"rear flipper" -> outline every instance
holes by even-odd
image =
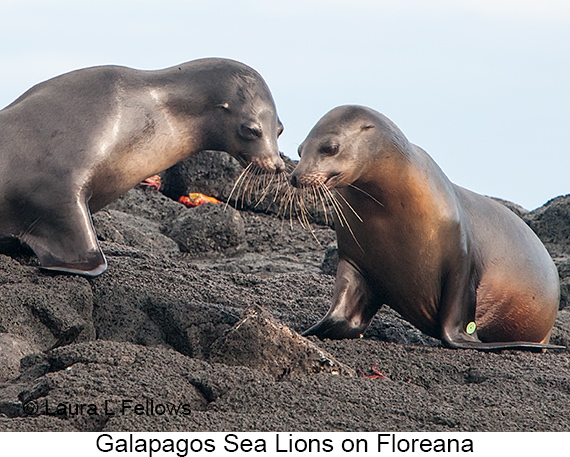
[[[85,203],[46,209],[27,229],[19,238],[31,247],[39,259],[41,268],[44,269],[88,276],[96,276],[104,272],[108,266],[98,243],[93,227],[89,210]]]
[[[450,348],[457,349],[473,349],[483,351],[489,351],[505,349],[538,349],[542,350],[547,349],[568,349],[564,346],[561,346],[543,343],[519,341],[507,342],[481,342],[475,333],[470,335],[465,334],[465,339],[461,334],[457,334],[452,338],[448,335],[441,339],[444,345]]]
[[[552,349],[567,349],[563,346],[548,344],[550,332],[541,342],[520,341],[490,342],[482,342],[477,335],[477,326],[475,322],[476,306],[477,299],[474,287],[465,287],[472,279],[474,275],[473,269],[469,267],[470,263],[462,259],[456,261],[457,266],[450,273],[446,281],[449,285],[442,296],[439,314],[441,325],[441,340],[446,347],[458,349],[474,349],[484,351],[489,351],[505,349],[533,349],[537,350]]]

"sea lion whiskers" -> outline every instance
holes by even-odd
[[[325,198],[327,199],[333,210],[337,215],[340,224],[343,228],[347,222],[338,199],[334,196],[332,192],[328,187],[323,184],[319,188],[322,192]]]
[[[308,216],[310,213],[305,204],[304,197],[301,192],[285,183],[285,191],[280,204],[278,212],[278,216],[283,216],[283,218],[287,218],[287,211],[288,209],[290,222],[292,224],[293,207],[298,220],[304,229],[310,227]]]
[[[320,242],[317,237],[310,223],[309,218],[311,214],[306,205],[303,197],[307,195],[306,189],[303,189],[303,195],[295,189],[291,189],[288,185],[289,195],[292,203],[294,200],[295,213],[299,222],[304,229],[308,229],[316,242],[320,244]]]
[[[280,194],[282,194],[283,190],[283,186],[287,187],[287,178],[284,173],[281,173],[277,179],[278,179],[278,181],[276,185],[277,190],[273,193],[273,199],[269,205],[270,206],[276,202]]]
[[[244,178],[244,182],[241,189],[242,191],[240,201],[241,209],[244,209],[244,202],[251,202],[252,189],[253,187],[251,183],[256,180],[255,179],[258,171],[256,167],[252,167],[246,174]]]
[[[269,205],[270,206],[275,202],[280,194],[282,194],[284,185],[287,186],[288,180],[284,173],[276,174],[270,174],[264,173],[259,176],[258,192],[263,188],[263,193],[256,203],[255,208],[257,208],[261,202],[265,200],[270,191],[274,192],[273,193],[273,198]]]
[[[287,205],[290,199],[293,198],[292,195],[291,189],[285,186],[285,190],[279,202],[279,206],[277,210],[277,215],[278,217],[283,216],[282,221],[284,220],[285,216],[285,211],[284,209]],[[278,194],[277,191],[274,195],[273,203],[277,200]]]
[[[310,186],[309,188],[302,188],[302,192],[304,196],[308,195],[308,189],[312,189],[313,193],[312,195],[314,206],[317,207],[317,194],[320,199],[320,202],[324,212],[326,222],[328,223],[328,211],[330,211],[329,206],[334,211],[341,226],[346,226],[351,234],[356,244],[364,251],[357,239],[348,220],[345,215],[342,207],[336,195],[339,195],[355,215],[360,222],[364,222],[356,211],[339,192],[334,192],[328,187],[324,181],[317,186]]]
[[[328,205],[332,206],[328,198],[320,188],[319,186],[310,186],[302,188],[293,188],[288,181],[284,183],[285,189],[283,196],[277,215],[285,217],[289,207],[289,215],[292,216],[292,208],[295,207],[295,211],[303,228],[310,228],[309,216],[313,216],[306,203],[307,199],[315,209],[319,206],[322,206],[325,218],[325,223],[328,224],[328,214],[330,210]],[[302,215],[302,221],[301,219],[300,215]]]
[[[250,163],[237,178],[231,191],[226,203],[226,208],[234,196],[233,207],[242,209],[251,205],[253,209],[258,208],[267,198],[273,192],[273,197],[268,204],[268,208],[276,202],[280,195],[284,194],[284,185],[288,179],[282,174],[269,173],[252,163]]]
[[[320,242],[317,237],[315,233],[315,232],[310,224],[308,217],[310,213],[301,199],[301,204],[298,206],[301,208],[303,217],[305,222],[306,228],[308,228],[315,241],[320,244]],[[301,224],[304,228],[303,222],[302,221]]]
[[[236,180],[228,198],[225,205],[224,209],[226,209],[236,189],[240,184],[244,177],[248,172],[248,170],[252,167],[252,163],[250,163],[244,169],[240,175]]]
[[[262,195],[258,198],[254,208],[257,208],[266,197],[270,189],[274,178],[274,174],[270,178],[268,183],[267,180],[267,176],[261,175],[257,177],[256,190],[256,194],[263,189]]]
[[[270,190],[272,185],[275,178],[275,174],[268,175],[264,170],[259,170],[255,169],[254,172],[254,176],[250,184],[249,202],[256,201],[255,208],[263,201]]]
[[[325,213],[325,217],[328,224],[328,218],[327,214],[329,211],[325,202],[329,199],[322,196],[322,192],[315,186],[308,186],[307,188],[299,189],[290,185],[289,178],[286,172],[274,177],[265,178],[263,193],[256,206],[265,199],[269,192],[273,190],[274,194],[270,205],[275,203],[279,198],[279,205],[276,211],[276,215],[281,218],[283,223],[288,217],[291,228],[293,228],[293,219],[296,218],[302,227],[309,230],[316,241],[320,243],[311,225],[310,220],[313,216],[306,202],[316,207],[320,201]]]
[[[328,225],[328,210],[326,206],[325,205],[325,200],[322,195],[322,191],[318,188],[312,187],[313,193],[313,207],[317,207],[320,202],[322,206],[325,219],[325,224]]]
[[[298,196],[297,197],[297,205],[295,205],[297,211],[295,212],[300,211],[301,218],[299,220],[301,224],[304,228],[308,228],[313,233],[308,217],[310,213],[307,208],[303,199]]]
[[[329,188],[323,183],[320,187],[325,191],[325,195],[329,197],[333,207],[341,225],[344,227],[343,222],[346,226],[355,242],[360,249],[364,252],[364,250],[358,241],[354,232],[343,211],[342,206],[330,188]],[[362,223],[362,220],[350,205],[348,206],[353,210],[355,214],[360,220]],[[337,191],[336,194],[340,195]]]
[[[348,184],[349,187],[353,188],[358,191],[364,194],[370,198],[379,205],[383,207],[386,206],[369,193],[358,187],[353,184]]]
[[[363,220],[353,207],[340,192],[336,191],[335,194],[341,197],[342,199],[348,207],[354,214],[360,222],[363,222]]]
[[[289,193],[287,199],[285,199],[285,204],[283,207],[283,221],[285,220],[287,212],[287,208],[288,208],[289,216],[290,227],[293,228],[292,219],[292,215],[293,201],[295,197],[294,193]]]

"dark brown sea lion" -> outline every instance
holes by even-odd
[[[425,151],[409,142],[399,129],[384,116],[369,108],[357,106],[342,106],[332,110],[319,121],[299,148],[300,162],[291,177],[292,185],[301,187],[334,189],[337,196],[338,213],[335,222],[339,252],[339,262],[331,308],[323,320],[304,333],[325,338],[354,338],[362,335],[381,305],[386,303],[422,331],[441,340],[447,347],[486,349],[514,347],[556,347],[547,344],[558,311],[559,295],[558,273],[553,262],[540,240],[522,220],[501,204],[453,184]]]
[[[159,71],[143,71],[117,66],[101,66],[71,72],[36,85],[0,112],[0,181],[2,185],[0,196],[0,238],[15,237],[30,246],[38,257],[42,268],[92,276],[102,273],[107,267],[93,229],[90,213],[99,210],[144,179],[177,163],[198,150],[225,150],[243,165],[250,163],[270,173],[282,171],[284,164],[278,152],[277,138],[283,129],[270,90],[256,70],[236,61],[214,58],[197,60]]]

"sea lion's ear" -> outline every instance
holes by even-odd
[[[222,108],[228,110],[229,110],[229,105],[226,101],[225,103],[217,104],[216,107]]]
[[[364,124],[362,125],[361,126],[361,130],[363,131],[371,129],[375,127],[373,124]]]

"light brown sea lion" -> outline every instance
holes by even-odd
[[[226,151],[244,165],[250,163],[270,173],[281,171],[285,167],[278,150],[277,138],[283,129],[270,90],[260,75],[250,67],[232,60],[213,58],[193,61],[159,71],[143,71],[117,66],[101,66],[71,72],[36,85],[0,112],[0,181],[2,185],[0,196],[0,238],[15,237],[30,246],[38,257],[42,268],[96,277],[106,269],[106,262],[97,241],[89,213],[99,210],[144,179],[177,163],[195,152],[206,150]]]
[[[453,184],[425,151],[409,142],[399,129],[387,118],[371,109],[359,106],[342,106],[332,110],[319,121],[299,148],[300,162],[291,177],[293,186],[317,189],[323,186],[336,192],[339,209],[335,222],[339,252],[339,262],[331,308],[323,320],[304,333],[322,338],[355,338],[363,334],[381,305],[386,303],[422,331],[453,348],[495,349],[513,347],[545,348],[557,346],[547,345],[558,310],[559,282],[555,265],[540,240],[522,220],[501,204]]]

